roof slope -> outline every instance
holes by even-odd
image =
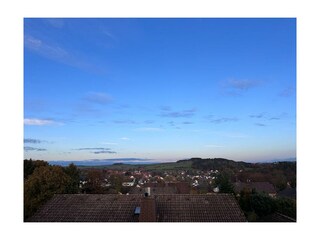
[[[155,196],[156,200],[156,205],[158,214],[157,218],[159,222],[241,222],[246,221],[245,217],[233,195],[229,194],[196,195],[184,194],[180,194],[178,195],[161,195]]]
[[[135,222],[137,219],[134,214],[135,207],[140,206],[141,195],[137,195],[97,194],[57,194],[41,208],[29,219],[26,221],[35,222]]]
[[[138,194],[126,195],[104,194],[58,194],[51,199],[30,218],[26,221],[33,222],[136,222],[140,219],[134,212],[136,207],[140,207],[144,197]],[[233,195],[229,194],[195,195],[185,194],[168,194],[164,195],[158,195],[150,196],[155,199],[156,222],[242,222],[246,221],[245,217]]]

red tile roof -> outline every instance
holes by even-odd
[[[180,194],[178,195],[161,195],[155,196],[156,198],[157,218],[159,222],[241,222],[246,221],[245,217],[233,195],[229,194],[196,195],[184,194]]]
[[[135,212],[136,207],[141,207],[140,216],[147,216],[147,218],[141,218],[140,221],[155,217],[157,222],[242,222],[246,221],[245,217],[233,195],[229,194],[196,195],[184,194],[177,194],[157,195],[151,196],[155,202],[155,207],[147,200],[147,204],[144,208],[140,201],[145,200],[143,195],[133,194],[135,195],[89,194],[58,194],[51,199],[30,218],[26,221],[35,222],[135,222],[140,219]]]

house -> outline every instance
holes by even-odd
[[[253,190],[259,193],[265,193],[272,197],[275,197],[276,195],[276,190],[274,186],[271,183],[267,182],[249,182],[245,183],[241,182],[236,182],[235,181],[234,186],[235,193],[240,194],[241,191],[245,189],[250,190],[248,191],[253,191]]]
[[[133,177],[134,178],[129,178],[133,180],[129,182],[124,182],[123,181],[122,186],[126,187],[130,187],[134,186],[135,182],[135,178]]]
[[[45,204],[30,218],[25,221],[29,222],[245,222],[246,219],[235,198],[232,194],[193,195],[189,194],[173,194],[153,195],[151,191],[150,194],[133,194],[127,195],[105,194],[57,194]]]

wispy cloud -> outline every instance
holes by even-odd
[[[115,122],[113,123],[120,124],[134,124],[138,123],[132,120],[116,120],[112,122]]]
[[[280,120],[282,118],[278,117],[271,117],[267,120]]]
[[[89,102],[104,105],[109,103],[112,102],[112,97],[109,95],[105,93],[97,92],[89,92],[85,95],[84,100],[85,100]]]
[[[65,24],[64,20],[60,18],[47,18],[49,19],[45,19],[50,25],[51,26],[55,28],[63,28]]]
[[[129,141],[131,139],[127,137],[121,137],[120,140],[127,141]]]
[[[254,114],[248,116],[251,118],[261,118],[265,117],[266,113],[258,113],[260,114]]]
[[[231,96],[241,96],[246,92],[249,90],[254,88],[257,87],[262,84],[262,81],[257,80],[243,79],[230,79],[222,82],[221,86],[222,88],[222,93]]]
[[[56,122],[52,120],[45,119],[31,118],[25,118],[24,121],[24,125],[28,125],[41,126],[51,125],[55,124],[62,125],[62,123]]]
[[[143,122],[146,124],[152,124],[156,121],[152,120],[147,120]]]
[[[209,122],[217,124],[223,123],[234,122],[238,121],[239,119],[235,117],[217,117],[213,115],[209,115],[205,117],[209,120]]]
[[[255,123],[256,126],[263,127],[268,126],[266,124],[262,123]]]
[[[188,118],[194,116],[196,109],[195,108],[189,109],[178,111],[172,111],[171,108],[167,108],[169,107],[163,108],[162,106],[161,110],[164,111],[159,115],[162,117],[179,118],[184,118],[182,117]]]
[[[28,146],[25,146],[24,149],[24,151],[47,151],[47,149],[41,148],[36,148]]]
[[[62,61],[66,60],[71,57],[70,56],[68,52],[62,48],[58,46],[54,46],[46,43],[42,40],[29,35],[26,35],[24,39],[24,43],[25,47],[32,51],[33,51],[45,57],[56,60],[60,60]]]
[[[104,153],[111,154],[116,154],[116,152],[114,151],[102,150],[104,151],[95,151],[91,153],[98,154],[106,154]]]
[[[245,91],[252,88],[257,86],[261,84],[261,81],[255,80],[243,79],[245,80],[235,79],[230,79],[225,82],[225,86],[228,88],[234,89],[236,90]]]
[[[75,55],[66,49],[60,46],[56,43],[50,43],[39,38],[40,37],[36,37],[29,35],[24,35],[24,44],[25,48],[33,52],[34,53],[51,60],[64,64],[84,70],[88,70],[92,72],[101,73],[103,70],[87,61],[86,61],[79,57]]]
[[[93,147],[95,148],[88,147],[84,147],[86,148],[80,148],[74,149],[72,150],[81,151],[88,151],[94,154],[101,154],[105,153],[112,154],[117,153],[109,148]]]
[[[99,147],[93,148],[89,148],[85,147],[87,148],[82,148],[72,149],[75,150],[82,151],[99,150],[103,151],[106,150],[106,151],[111,149],[109,148],[103,148]]]
[[[25,138],[24,141],[24,143],[37,144],[43,143],[47,143],[47,141],[43,140],[29,138]]]
[[[181,123],[185,125],[194,124],[194,122],[189,121],[185,121]]]
[[[284,89],[280,92],[279,93],[278,95],[282,97],[289,97],[294,96],[295,92],[296,91],[294,87],[288,87]]]
[[[116,40],[117,40],[116,36],[112,33],[111,32],[110,30],[104,29],[101,31],[102,33],[103,34],[115,41]]]

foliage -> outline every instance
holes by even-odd
[[[67,186],[66,193],[74,194],[79,192],[80,172],[80,171],[72,162],[69,166],[64,168],[64,172],[71,178],[70,184]]]
[[[237,162],[235,161],[222,158],[206,159],[197,158],[193,158],[189,160],[184,160],[187,161],[191,161],[192,163],[192,168],[203,170],[209,170],[213,169],[218,170],[223,170],[227,168],[233,169],[237,168],[241,169],[250,165],[249,163],[241,162]]]
[[[36,168],[33,172],[27,179],[24,184],[24,218],[26,219],[32,215],[40,206],[48,200],[55,194],[63,193],[67,193],[68,188],[73,180],[64,172],[62,167],[58,166],[42,166]]]
[[[104,180],[103,176],[102,171],[94,169],[92,169],[87,172],[86,180],[87,182],[84,188],[84,191],[87,193],[97,194],[104,193],[104,189],[102,186]]]
[[[274,199],[265,194],[260,194],[255,193],[257,194],[252,194],[250,200],[250,204],[253,211],[260,217],[268,215],[275,212],[276,210],[276,205]]]
[[[286,198],[273,198],[265,194],[252,192],[246,189],[240,192],[240,196],[238,199],[241,208],[247,216],[248,221],[257,221],[275,212],[278,212],[295,219],[296,217],[296,201],[292,199]]]
[[[296,201],[292,199],[286,198],[280,198],[276,199],[276,205],[277,211],[283,214],[293,218],[296,219]]]
[[[219,187],[219,191],[222,193],[234,193],[234,187],[230,180],[230,179],[229,175],[225,173],[220,173],[222,174],[219,174],[216,180],[216,183]]]
[[[24,162],[24,179],[25,179],[32,174],[34,170],[38,167],[44,166],[48,166],[48,163],[42,160],[34,160],[30,159],[30,160],[25,159]]]

